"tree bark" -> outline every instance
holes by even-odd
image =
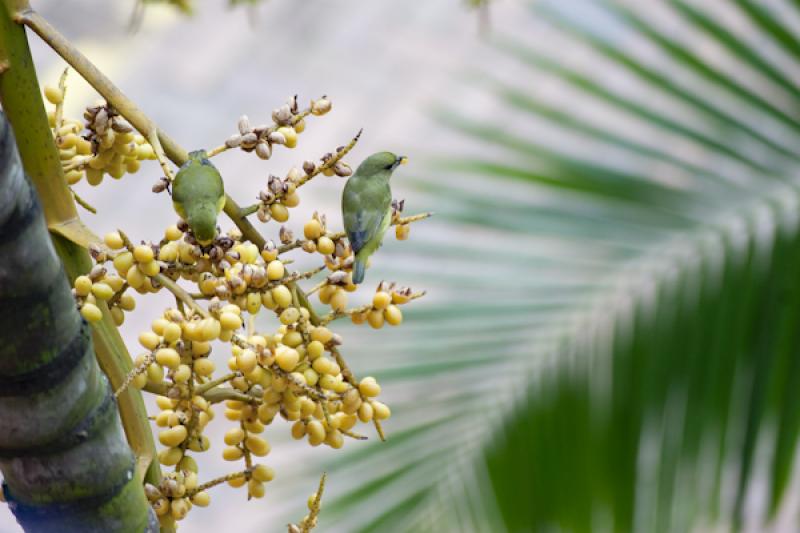
[[[0,470],[3,475],[3,494],[21,526],[27,531],[158,531],[157,523],[134,472],[134,456],[128,446],[108,382],[95,360],[89,327],[77,311],[65,273],[53,247],[37,196],[24,174],[10,126],[4,115],[0,115],[0,306]]]

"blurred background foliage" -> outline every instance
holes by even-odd
[[[798,528],[800,485],[795,451],[800,423],[800,337],[798,142],[800,127],[800,6],[792,0],[666,1],[538,0],[503,16],[510,2],[492,2],[488,39],[449,76],[451,83],[422,111],[430,120],[410,141],[416,178],[401,177],[408,211],[436,210],[436,219],[414,228],[409,243],[386,243],[372,275],[429,290],[429,297],[406,312],[404,327],[371,335],[348,325],[341,328],[358,375],[377,375],[393,410],[387,443],[354,444],[329,455],[276,447],[272,459],[303,458],[269,486],[270,517],[252,531],[272,531],[302,515],[305,499],[323,468],[330,474],[319,531],[794,531]],[[257,513],[237,498],[237,514]],[[186,529],[203,531],[203,514]],[[448,4],[454,18],[464,2]],[[212,504],[207,513],[231,513]],[[366,131],[382,129],[371,120]]]

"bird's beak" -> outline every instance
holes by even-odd
[[[406,164],[408,160],[409,159],[405,156],[397,156],[396,160],[392,166],[392,170],[396,169],[399,165]]]

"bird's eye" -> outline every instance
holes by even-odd
[[[393,166],[393,164],[390,164],[385,167],[386,170],[391,170]]]

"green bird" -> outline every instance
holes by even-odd
[[[354,285],[363,282],[367,260],[380,246],[384,235],[391,222],[392,214],[390,180],[393,171],[401,164],[406,163],[406,158],[389,152],[378,152],[365,159],[345,185],[342,197],[342,212],[345,230],[355,256],[352,277]]]
[[[181,166],[172,184],[172,197],[174,209],[179,216],[187,222],[197,241],[202,245],[210,244],[216,236],[216,225],[217,215],[223,210],[225,203],[225,195],[223,181],[219,172],[208,159],[206,150],[197,150],[189,154],[189,159]]]

